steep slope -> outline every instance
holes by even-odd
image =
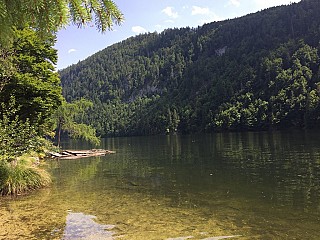
[[[68,101],[84,97],[94,101],[95,106],[84,120],[96,127],[101,135],[155,134],[178,131],[183,132],[206,131],[229,129],[259,129],[272,127],[316,125],[319,121],[319,101],[320,81],[319,76],[320,4],[319,0],[303,0],[299,3],[268,9],[236,19],[210,23],[198,28],[169,29],[159,33],[143,34],[113,45],[97,53],[85,60],[60,71],[63,92]]]

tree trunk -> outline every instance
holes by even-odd
[[[60,118],[59,121],[57,132],[58,130],[57,137],[57,146],[60,147],[61,135],[62,122]]]

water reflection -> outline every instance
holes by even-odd
[[[185,136],[164,136],[106,139],[100,147],[115,150],[116,154],[103,157],[50,162],[48,167],[54,177],[54,182],[51,187],[12,201],[0,201],[0,239],[70,239],[83,236],[93,227],[101,230],[103,234],[113,231],[113,235],[102,236],[110,239],[114,238],[143,240],[178,239],[216,239],[230,236],[241,235],[233,239],[319,239],[320,225],[320,132],[290,131],[291,132],[231,133]],[[64,143],[66,148],[91,148],[73,141]],[[104,224],[112,224],[117,226],[111,230]],[[74,211],[68,213],[68,208]],[[91,217],[96,216],[97,220]]]
[[[162,196],[170,207],[193,209],[202,209],[204,217],[209,219],[213,216],[227,222],[231,220],[236,226],[252,231],[250,239],[255,239],[253,233],[262,230],[265,238],[297,237],[317,239],[319,227],[320,215],[320,141],[318,132],[294,131],[286,132],[228,133],[188,136],[170,136],[147,138],[129,138],[119,142],[121,147],[123,160],[118,158],[121,164],[113,163],[102,163],[107,171],[120,174],[122,179],[119,185],[125,189],[140,191],[157,199]],[[287,229],[292,235],[285,235],[282,229]],[[133,186],[127,186],[129,182],[133,182]],[[303,221],[298,227],[296,222]]]
[[[262,199],[278,205],[292,206],[310,211],[319,211],[320,205],[320,151],[319,138],[316,133],[308,133],[301,131],[293,132],[226,133],[209,135],[183,136],[169,136],[145,138],[125,138],[118,142],[117,162],[102,162],[105,177],[121,176],[121,180],[117,187],[128,188],[144,188],[158,195],[170,196],[177,205],[181,205],[180,196],[185,195],[204,193],[209,194],[213,191],[217,194],[223,195],[243,192],[249,196]],[[109,147],[107,140],[105,147]]]
[[[237,133],[225,135],[221,134],[218,148],[226,168],[239,172],[251,183],[257,183],[265,189],[261,191],[262,196],[270,201],[278,203],[282,205],[291,206],[296,209],[300,208],[305,211],[319,211],[320,187],[320,152],[319,139],[317,134],[298,131],[293,131],[289,132],[267,132],[263,134],[259,133]]]
[[[82,240],[80,239],[87,240],[112,240],[116,238],[111,237],[115,234],[113,232],[109,231],[115,227],[114,225],[105,225],[96,223],[94,220],[97,217],[90,215],[86,215],[82,213],[77,213],[69,212],[66,218],[66,224],[63,235],[62,239],[65,240]]]

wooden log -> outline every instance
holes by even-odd
[[[90,154],[84,154],[72,155],[60,157],[60,159],[74,159],[85,158],[90,157],[103,156],[107,154],[105,153],[92,153]]]
[[[107,154],[113,154],[116,152],[114,151],[107,150],[101,149],[94,149],[90,150],[64,150],[63,152],[59,153],[55,153],[51,152],[49,153],[52,157],[56,157],[60,159],[75,159],[89,157],[99,156],[103,156]]]
[[[65,156],[73,156],[75,155],[68,152],[64,151],[61,153],[61,154]]]
[[[84,154],[88,154],[92,152],[91,150],[65,150],[64,152],[74,155]]]
[[[63,155],[59,153],[53,152],[49,152],[48,154],[52,157],[62,157]]]

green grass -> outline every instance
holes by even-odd
[[[49,185],[51,183],[51,179],[49,173],[43,169],[39,168],[35,162],[33,158],[24,156],[18,159],[13,163],[9,163],[5,161],[0,161],[0,195],[19,195],[27,192],[33,190]]]

